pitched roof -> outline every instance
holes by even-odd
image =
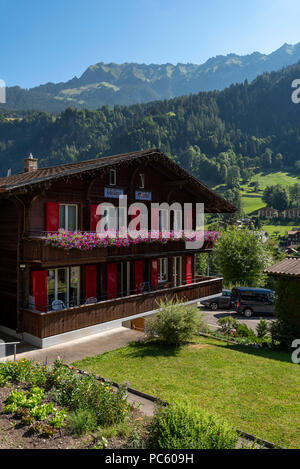
[[[298,230],[294,230],[288,231],[288,236],[293,235],[300,234],[300,229]]]
[[[34,171],[24,172],[1,178],[0,179],[0,188],[7,190],[13,190],[17,188],[57,178],[64,177],[103,167],[115,165],[125,160],[132,160],[136,157],[139,157],[151,154],[151,150],[147,151],[143,151],[111,156],[89,160],[69,164],[59,165],[44,168],[40,168]]]
[[[217,204],[218,206],[216,211],[227,213],[231,213],[237,210],[235,207],[213,191],[188,172],[182,168],[158,149],[146,150],[110,156],[68,164],[55,166],[44,168],[40,168],[34,171],[24,172],[6,177],[0,178],[0,193],[9,193],[24,189],[31,186],[53,180],[90,172],[91,171],[105,169],[123,164],[130,163],[136,160],[150,160],[168,168],[172,172],[182,179],[187,180],[195,192],[205,193],[206,198]]]
[[[266,269],[265,272],[266,273],[270,275],[276,275],[294,277],[300,277],[300,257],[295,258],[289,257],[274,265]]]
[[[262,207],[264,208],[260,208],[258,211],[258,212],[262,211],[266,211],[267,210],[273,212],[278,212],[278,210],[271,207]]]

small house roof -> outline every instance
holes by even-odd
[[[300,277],[300,257],[288,257],[280,262],[266,269],[265,272],[269,275],[281,276],[296,277]]]

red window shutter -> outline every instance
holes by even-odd
[[[87,265],[85,268],[85,298],[87,299],[93,297],[97,298],[97,266],[95,265]]]
[[[151,261],[151,272],[150,277],[151,283],[151,287],[156,287],[158,284],[158,259],[154,259],[152,260]]]
[[[32,294],[34,307],[36,311],[46,312],[47,308],[47,270],[41,270],[39,271],[32,271],[31,276],[32,274]]]
[[[191,284],[192,282],[193,277],[192,270],[192,256],[186,256],[186,284]]]
[[[135,289],[135,293],[140,293],[142,292],[143,274],[143,261],[141,260],[134,262],[134,277]]]
[[[46,203],[46,231],[53,232],[58,231],[59,227],[59,203],[57,202],[50,202]]]
[[[99,204],[94,204],[90,205],[90,231],[95,232],[96,232],[97,224],[99,221],[101,217],[101,216],[96,214],[97,208]]]
[[[111,263],[107,264],[107,297],[108,299],[112,299],[117,297],[117,264],[115,263]]]

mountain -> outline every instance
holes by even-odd
[[[103,107],[99,110],[77,110],[70,107],[56,117],[48,113],[32,112],[0,112],[0,174],[5,177],[8,166],[13,172],[22,171],[24,157],[31,152],[38,157],[40,166],[51,166],[115,154],[158,147],[201,180],[222,184],[230,173],[234,179],[239,172],[244,179],[257,169],[277,170],[281,168],[292,169],[300,174],[300,105],[292,102],[292,82],[300,77],[300,60],[299,63],[277,72],[267,73],[259,76],[252,82],[233,85],[221,91],[202,92],[172,99],[128,106]]]
[[[259,75],[266,72],[276,71],[296,63],[300,60],[300,43],[293,45],[285,44],[273,53],[267,55],[257,52],[243,56],[232,54],[225,56],[220,55],[210,59],[202,65],[188,64],[181,64],[173,65],[168,63],[161,65],[152,64],[148,65],[131,63],[117,64],[112,63],[108,64],[101,62],[88,68],[79,78],[75,77],[67,82],[58,84],[50,83],[26,90],[19,87],[7,87],[7,104],[0,106],[1,109],[26,110],[33,110],[57,113],[62,111],[68,107],[98,109],[102,106],[128,105],[172,98],[202,91],[222,90],[234,83],[241,83],[246,80],[251,81]]]

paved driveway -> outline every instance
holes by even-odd
[[[247,325],[247,326],[255,331],[258,324],[261,316],[267,322],[269,326],[273,320],[274,322],[274,316],[268,315],[259,315],[252,318],[246,318],[242,315],[235,313],[235,311],[223,310],[212,311],[206,308],[202,307],[200,309],[205,315],[206,320],[213,329],[217,329],[217,322],[221,317],[232,316],[242,323]]]
[[[128,345],[129,342],[139,340],[144,337],[143,333],[123,327],[120,327],[115,329],[103,332],[93,335],[43,349],[38,349],[22,342],[23,349],[18,349],[17,359],[25,358],[25,359],[37,361],[51,365],[57,358],[59,356],[67,363],[72,363],[73,361],[80,360],[88,356],[93,356]],[[8,347],[7,347],[6,357],[1,360],[14,359],[11,355],[14,351]]]

